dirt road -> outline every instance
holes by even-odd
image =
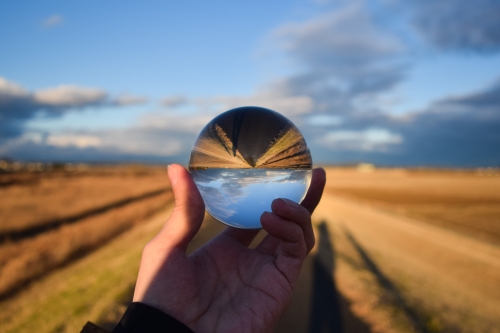
[[[333,244],[332,253],[335,257],[335,263],[330,269],[335,268],[336,285],[340,293],[340,301],[344,298],[349,302],[353,315],[370,326],[372,331],[405,331],[409,330],[427,332],[500,332],[500,248],[442,228],[345,199],[326,194],[314,216],[316,225],[324,224],[323,231],[328,232],[327,239]],[[315,301],[311,285],[314,274],[311,263],[307,263],[293,303],[286,316],[291,320],[302,313],[302,323],[309,313],[304,313],[305,303]],[[318,250],[311,258],[322,256],[321,241],[324,234],[320,232]],[[308,326],[302,324],[301,331],[308,331]],[[329,333],[336,330],[325,328]]]

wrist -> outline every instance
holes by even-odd
[[[120,321],[112,332],[115,333],[138,333],[142,332],[153,333],[167,332],[172,333],[193,333],[193,331],[180,321],[157,308],[151,305],[140,302],[133,302],[128,308]]]

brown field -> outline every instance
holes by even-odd
[[[83,172],[62,172],[7,174],[0,175],[3,185],[0,189],[2,200],[0,204],[0,233],[4,236],[0,246],[0,297],[8,296],[30,281],[42,276],[52,270],[101,246],[114,237],[132,227],[166,206],[172,200],[172,195],[164,168],[129,167],[101,167],[87,170]]]
[[[76,220],[93,211],[104,210],[123,203],[165,190],[169,187],[168,179],[164,168],[149,168],[138,166],[134,167],[98,167],[81,171],[67,172],[67,171],[39,173],[0,174],[0,230],[0,235],[8,236],[13,233],[20,232],[41,227],[62,224],[68,220]]]
[[[323,331],[333,331],[336,303],[346,332],[500,332],[500,176],[498,172],[481,173],[476,171],[387,169],[364,172],[351,168],[328,168],[326,193],[313,218],[318,243],[305,263],[290,306],[276,328],[276,332],[317,332],[316,323],[320,323]],[[86,171],[9,174],[0,175],[0,190],[4,199],[0,204],[0,229],[4,234],[0,246],[0,332],[77,332],[86,320],[92,320],[110,329],[122,314],[131,297],[142,247],[161,227],[168,216],[172,201],[165,168],[123,166],[92,168]],[[200,232],[190,245],[191,252],[223,229],[222,225],[207,216]]]
[[[373,172],[365,173],[352,169],[334,168],[328,170],[328,193],[366,203],[399,214],[405,215],[459,232],[474,237],[496,243],[500,243],[500,172],[487,173],[475,171],[432,170],[384,169]]]

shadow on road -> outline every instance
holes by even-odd
[[[376,278],[379,284],[390,297],[395,305],[402,310],[416,331],[426,333],[428,331],[417,314],[408,304],[398,289],[384,273],[379,268],[364,249],[346,227],[343,227],[343,231],[348,239],[352,244],[361,257],[365,265],[372,273]]]
[[[335,265],[335,255],[334,248],[331,242],[332,237],[325,222],[321,222],[318,228],[319,232],[317,253],[313,260],[312,284],[311,299],[311,312],[309,320],[309,333],[340,333],[345,332],[360,333],[371,332],[368,326],[351,312],[349,303],[337,290],[334,277]]]
[[[313,274],[312,285],[313,283],[310,321],[309,332],[314,333],[318,332],[339,333],[343,333],[343,325],[339,297],[335,284],[333,273],[335,268],[334,255],[334,250],[330,241],[330,237],[326,223],[322,222],[319,226],[319,233],[318,250],[317,254],[313,260]]]

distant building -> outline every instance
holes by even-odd
[[[375,165],[367,163],[361,163],[356,166],[357,171],[363,173],[370,173],[374,172],[376,168]]]

